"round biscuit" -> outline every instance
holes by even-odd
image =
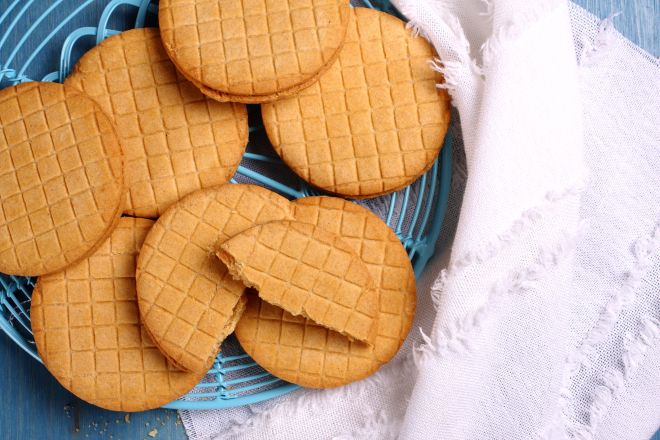
[[[166,54],[157,28],[143,28],[130,30],[108,38],[86,53],[77,64],[65,83],[82,90],[99,104],[114,121],[126,157],[125,166],[126,181],[129,190],[124,213],[149,218],[156,218],[173,203],[193,191],[226,183],[234,174],[244,153],[248,137],[247,111],[244,105],[235,103],[220,103],[206,97],[189,81],[179,73]]]
[[[145,326],[165,355],[178,365],[189,371],[208,371],[222,342],[233,330],[246,300],[241,299],[245,286],[231,277],[227,269],[214,254],[217,247],[232,236],[261,223],[292,218],[290,201],[262,187],[240,184],[227,184],[191,193],[170,207],[157,221],[149,233],[139,256],[137,266],[137,290],[140,313]]]
[[[170,57],[184,75],[216,99],[250,103],[267,102],[295,93],[309,84],[310,80],[329,67],[337,57],[344,40],[349,19],[349,0],[320,0],[302,3],[290,0],[271,2],[244,0],[161,0],[159,7],[159,21],[163,43]]]
[[[120,217],[123,203],[124,181],[122,166],[122,152],[112,123],[95,102],[74,88],[54,83],[30,82],[0,90],[0,272],[18,275],[40,275],[58,271],[91,253],[109,234]]]
[[[194,387],[205,374],[178,371],[159,351],[140,322],[135,289],[135,262],[139,249],[153,222],[145,219],[122,218],[111,235],[92,255],[60,272],[40,277],[33,293],[31,307],[31,322],[38,352],[46,367],[64,387],[83,400],[106,409],[118,411],[141,411],[159,407],[176,399]]]
[[[413,37],[403,21],[386,13],[364,8],[353,8],[345,42],[337,61],[322,75],[317,83],[290,97],[262,105],[262,115],[267,134],[276,151],[287,165],[305,181],[327,192],[355,198],[373,197],[398,190],[410,184],[430,168],[438,155],[450,121],[450,104],[447,92],[435,86],[443,77],[431,69],[428,63],[434,56],[433,48],[425,39]]]

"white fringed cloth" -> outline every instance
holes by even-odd
[[[329,438],[384,439],[649,439],[660,425],[660,67],[657,60],[618,34],[608,21],[601,22],[582,9],[564,1],[494,0],[395,0],[397,7],[410,19],[411,29],[432,42],[441,58],[429,65],[443,73],[461,123],[454,126],[455,165],[450,206],[437,253],[418,285],[418,311],[413,331],[399,355],[372,377],[349,386],[323,391],[302,390],[269,402],[231,410],[180,412],[190,438],[291,439]]]

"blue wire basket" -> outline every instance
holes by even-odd
[[[157,26],[158,4],[151,0],[113,0],[107,3],[99,0],[64,0],[50,1],[0,0],[0,88],[34,80],[62,82],[80,56],[87,50],[107,37],[133,27]],[[434,251],[445,213],[450,186],[451,164],[451,147],[448,135],[439,157],[428,172],[407,188],[392,194],[359,203],[373,210],[394,230],[407,250],[416,275],[420,275]],[[165,407],[177,409],[215,409],[251,404],[285,394],[299,387],[274,377],[259,366],[241,349],[235,338],[231,337],[225,343],[208,374],[193,391]],[[232,182],[260,184],[292,199],[320,193],[302,181],[284,165],[273,151],[264,131],[258,106],[249,106],[250,139],[247,150]],[[0,274],[0,328],[25,351],[39,361],[31,330],[29,311],[31,293],[35,282],[34,278]],[[362,0],[361,5],[399,15],[388,1]]]

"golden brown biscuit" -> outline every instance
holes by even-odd
[[[388,361],[395,355],[406,338],[412,325],[416,304],[416,285],[414,273],[408,254],[393,230],[371,211],[352,202],[332,197],[306,197],[293,202],[294,216],[297,221],[311,223],[323,229],[341,236],[344,241],[352,247],[366,265],[379,291],[379,315],[373,362],[379,365]]]
[[[368,376],[395,355],[410,331],[415,309],[416,295],[414,274],[405,250],[392,230],[370,211],[354,203],[337,198],[327,197],[307,197],[293,202],[294,216],[297,221],[310,223],[339,235],[359,254],[369,270],[379,289],[379,306],[378,331],[373,347],[357,341],[350,342],[344,337],[309,320],[294,316],[263,301],[255,295],[249,296],[247,308],[236,328],[235,332],[243,348],[262,366],[277,377],[307,387],[329,387],[342,385]]]
[[[245,286],[230,276],[226,268],[214,255],[215,247],[231,237],[255,225],[275,220],[292,218],[290,202],[279,195],[258,186],[228,184],[195,192],[185,197],[167,210],[157,221],[147,237],[138,259],[137,270],[137,283],[138,301],[143,322],[164,354],[181,367],[189,371],[207,371],[214,359],[221,343],[232,331],[244,305],[245,299],[241,299]]]
[[[106,39],[83,56],[65,83],[77,87],[92,97],[115,122],[126,157],[125,174],[129,190],[125,212],[130,215],[155,218],[173,203],[193,191],[225,183],[234,175],[244,152],[248,136],[247,112],[244,105],[217,102],[206,97],[190,82],[181,75],[167,56],[161,42],[158,28],[130,30]]]
[[[228,268],[233,277],[256,289],[263,300],[275,305],[296,316],[302,316],[353,339],[373,344],[377,330],[378,294],[370,275],[360,258],[342,238],[312,224],[283,220],[256,226],[232,237],[221,245],[217,255]]]
[[[121,215],[123,196],[122,152],[114,129],[109,119],[93,101],[76,90],[59,84],[31,82],[4,89],[0,93],[0,272],[19,275],[39,275],[58,271],[91,253],[109,234]]]
[[[329,192],[356,198],[371,197],[398,190],[411,183],[431,167],[440,150],[450,120],[450,103],[446,91],[435,88],[442,77],[430,69],[427,62],[435,55],[431,46],[425,39],[412,37],[402,21],[386,13],[363,8],[353,8],[345,43],[336,62],[320,77],[319,82],[293,96],[263,105],[262,114],[268,136],[275,149],[289,167],[310,184]]]
[[[64,387],[85,401],[104,408],[117,411],[140,411],[159,407],[183,395],[195,386],[205,374],[180,372],[158,350],[140,323],[135,290],[135,262],[140,246],[153,222],[145,219],[122,218],[110,237],[89,257],[60,272],[39,278],[32,297],[31,310],[31,321],[38,352],[48,369]]]
[[[343,43],[349,18],[349,0],[317,0],[313,2],[303,2],[288,0],[275,1],[233,0],[160,0],[159,19],[162,39],[167,52],[182,73],[208,94],[216,99],[250,103],[267,102],[296,92],[309,84],[335,60]]]
[[[255,292],[249,291],[246,295],[248,299],[246,310],[236,326],[235,334],[244,350],[261,366],[275,376],[287,381],[306,387],[315,388],[337,387],[367,377],[378,369],[380,364],[374,361],[374,346],[358,341],[351,342],[347,337],[300,316],[294,316],[262,300]]]

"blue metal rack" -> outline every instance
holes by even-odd
[[[156,25],[157,4],[151,0],[111,0],[99,17],[89,14],[89,8],[96,0],[79,1],[61,0],[54,1],[14,0],[0,14],[0,88],[36,79],[62,82],[85,49],[92,41],[97,44],[106,38],[129,28]],[[445,213],[449,193],[451,172],[451,147],[448,135],[439,157],[428,172],[411,185],[398,192],[359,203],[373,210],[395,231],[407,250],[418,277],[433,254]],[[165,407],[179,409],[215,409],[251,404],[285,394],[299,387],[270,375],[245,354],[235,339],[231,336],[224,344],[210,371],[192,392]],[[264,132],[258,107],[249,105],[250,139],[246,153],[232,181],[259,184],[290,198],[320,194],[288,170],[273,151]],[[34,278],[0,274],[0,328],[23,349],[39,361],[31,330],[29,312]],[[396,14],[396,10],[385,0],[362,0],[365,6]],[[53,23],[51,17],[60,8],[70,11],[64,20]],[[22,34],[13,47],[7,47],[8,36]],[[71,29],[72,25],[78,25],[82,22],[92,24]]]

